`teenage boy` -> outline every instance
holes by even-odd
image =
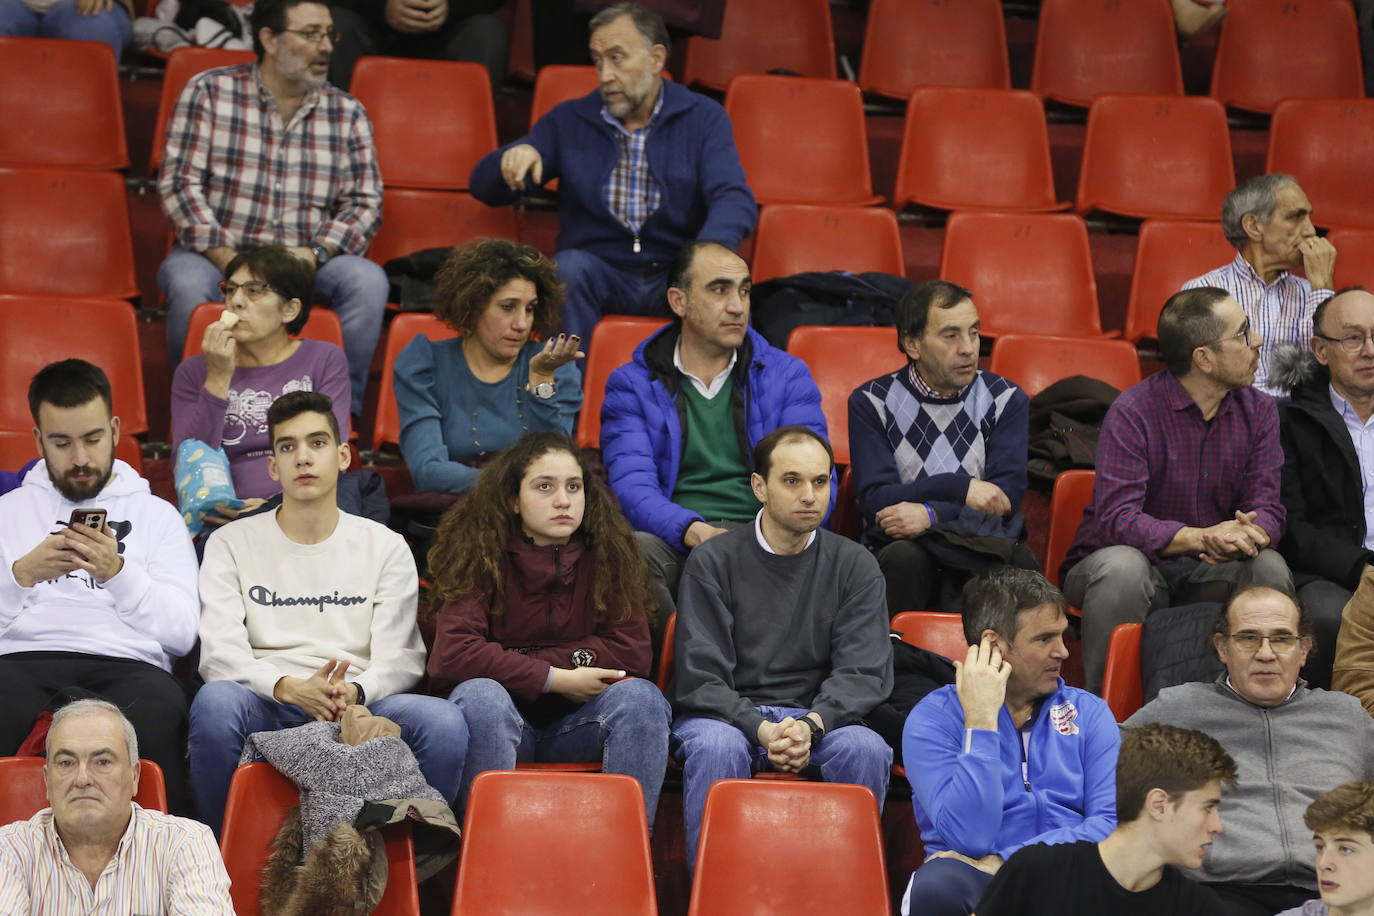
[[[1278,916],[1372,916],[1374,912],[1374,781],[1356,781],[1341,785],[1316,799],[1306,810],[1303,821],[1312,832],[1316,852],[1315,865],[1320,885],[1321,898],[1285,911]]]

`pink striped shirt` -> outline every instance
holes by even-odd
[[[93,886],[70,858],[52,822],[52,808],[45,808],[29,819],[0,827],[0,913],[39,916],[135,916],[162,914],[169,916],[234,916],[229,879],[210,829],[199,822],[151,811],[131,802],[133,815],[114,855]]]

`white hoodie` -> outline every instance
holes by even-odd
[[[176,507],[152,494],[147,482],[123,461],[115,460],[111,479],[96,497],[77,503],[70,502],[55,489],[42,460],[25,475],[20,487],[0,497],[0,652],[61,651],[140,660],[170,670],[172,659],[189,653],[196,640],[199,616],[196,560],[191,541]],[[82,569],[25,589],[14,579],[12,565],[47,536],[61,531],[77,506],[107,509],[107,523],[119,539],[124,564],[119,574],[98,585]]]

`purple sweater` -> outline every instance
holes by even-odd
[[[171,400],[173,450],[186,438],[200,439],[213,448],[222,447],[228,456],[236,495],[241,498],[268,498],[280,491],[280,485],[269,477],[266,458],[270,453],[266,416],[272,401],[284,394],[299,390],[315,391],[331,397],[343,440],[348,440],[351,403],[348,367],[344,352],[334,344],[305,339],[292,356],[272,366],[236,368],[231,378],[228,400],[214,396],[206,390],[207,367],[204,356],[199,354],[180,363],[174,375]]]

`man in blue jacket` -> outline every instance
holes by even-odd
[[[670,40],[661,16],[630,3],[617,3],[591,19],[590,52],[600,83],[598,91],[557,106],[537,122],[530,134],[485,156],[474,168],[470,180],[473,196],[491,206],[506,205],[556,177],[559,181],[560,231],[555,259],[560,280],[568,287],[561,328],[587,342],[601,313],[660,314],[669,264],[682,245],[696,239],[711,239],[733,248],[752,232],[758,211],[737,154],[730,120],[717,102],[662,78]]]
[[[903,736],[903,753],[913,790],[913,807],[928,860],[912,876],[902,906],[903,916],[968,916],[1005,860],[1024,845],[1103,841],[1115,828],[1116,765],[1120,740],[1118,728],[1106,703],[1089,692],[1065,686],[1060,669],[1068,654],[1062,638],[1067,625],[1064,595],[1036,572],[1008,566],[970,580],[963,591],[963,625],[970,647],[964,662],[956,661],[956,685],[939,688],[917,704],[908,717]]]
[[[826,426],[817,387],[805,363],[773,347],[748,327],[751,281],[747,264],[730,250],[715,242],[694,242],[685,246],[672,266],[667,300],[678,320],[637,347],[632,360],[609,376],[602,408],[602,449],[610,483],[628,519],[635,526],[654,580],[659,622],[671,615],[685,553],[727,529],[754,519],[759,507],[751,486],[752,450],[765,435],[781,427],[800,423],[825,438]]]

